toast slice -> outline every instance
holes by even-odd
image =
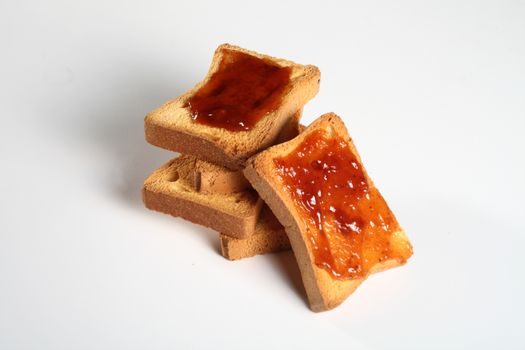
[[[259,220],[256,225],[255,232],[252,236],[243,239],[235,238],[220,233],[220,239],[221,253],[226,259],[233,260],[237,260],[258,255],[277,252],[290,249],[290,243],[282,225],[279,222],[268,207],[264,206],[261,211]]]
[[[192,185],[192,176],[196,160],[194,157],[182,155],[167,163],[155,171],[145,180],[142,191],[143,202],[147,208],[185,219],[194,223],[202,225],[236,238],[245,238],[254,234],[262,202],[256,192],[252,189],[230,194],[196,192]]]
[[[412,247],[404,232],[363,168],[361,160],[341,119],[333,113],[328,113],[317,119],[295,139],[268,149],[249,159],[244,174],[285,228],[298,263],[309,301],[311,309],[317,312],[334,308],[347,298],[369,274],[404,264],[412,254]]]
[[[247,158],[256,153],[278,142],[279,133],[287,123],[303,105],[315,96],[319,88],[320,72],[317,67],[310,65],[300,65],[287,60],[275,58],[227,44],[223,44],[216,49],[207,77],[193,88],[181,96],[168,102],[145,117],[145,135],[148,142],[156,146],[196,157],[224,167],[236,170],[242,169]],[[225,128],[198,123],[194,119],[189,102],[220,71],[223,61],[233,66],[236,62],[232,62],[227,58],[233,53],[241,53],[268,63],[275,67],[289,70],[289,79],[279,96],[278,104],[274,106],[255,123],[251,129],[240,131],[232,131]],[[247,88],[247,97],[251,91]],[[262,99],[262,105],[266,99]]]

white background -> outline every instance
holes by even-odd
[[[525,1],[407,1],[303,2],[290,6],[283,1],[229,2],[30,1],[0,1],[0,177],[0,349],[184,349],[188,348],[263,349],[525,349],[525,223]],[[340,308],[319,315],[309,311],[293,257],[290,252],[231,262],[219,256],[217,235],[210,230],[142,208],[139,191],[145,176],[174,155],[144,143],[143,118],[147,112],[190,88],[204,76],[216,45],[225,42],[320,67],[322,73],[321,92],[304,110],[305,124],[325,112],[334,111],[344,118],[369,171],[413,242],[415,254],[405,267],[372,276]]]

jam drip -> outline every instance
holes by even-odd
[[[222,59],[217,70],[210,78],[207,83],[203,86],[188,100],[187,105],[190,109],[193,120],[198,123],[214,127],[218,127],[233,131],[246,131],[252,129],[261,118],[278,108],[281,102],[282,96],[287,90],[290,84],[291,67],[279,67],[269,60],[260,58],[241,52],[230,50],[224,50]]]
[[[330,137],[325,130],[318,130],[309,134],[298,147],[288,155],[274,160],[278,175],[284,186],[286,192],[291,198],[306,222],[308,244],[317,266],[324,269],[337,279],[352,279],[366,276],[371,268],[379,262],[395,258],[405,260],[412,252],[395,251],[390,244],[390,239],[393,232],[399,230],[398,222],[377,189],[368,183],[365,171],[345,140],[341,138]]]

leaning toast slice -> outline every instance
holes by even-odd
[[[347,298],[371,273],[401,265],[412,255],[412,249],[409,241],[390,209],[368,175],[341,119],[331,112],[320,117],[293,140],[270,148],[249,159],[244,174],[285,228],[298,263],[312,311],[324,311],[335,307]]]
[[[317,93],[319,87],[320,73],[317,67],[310,65],[300,65],[287,60],[271,57],[224,43],[216,50],[207,76],[191,90],[148,114],[145,119],[145,135],[148,142],[159,147],[197,157],[234,170],[242,169],[246,159],[259,151],[277,143],[281,130],[294,115],[299,110]],[[241,65],[247,69],[254,66],[253,72],[236,77],[231,74]],[[280,85],[274,85],[278,78],[282,80]],[[229,118],[230,114],[242,119]],[[229,123],[235,119],[237,124]]]
[[[210,228],[236,238],[245,238],[254,234],[262,202],[256,192],[252,189],[247,189],[243,191],[229,194],[196,192],[192,183],[192,176],[196,160],[194,157],[181,155],[153,172],[145,181],[142,190],[143,202],[147,208],[179,217]]]
[[[221,254],[226,258],[230,260],[237,260],[258,255],[277,252],[290,249],[290,243],[282,225],[278,221],[268,207],[264,206],[261,210],[259,220],[256,225],[255,232],[251,237],[241,239],[222,234],[220,234],[220,238]]]

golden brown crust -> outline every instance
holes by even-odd
[[[189,155],[193,155],[201,159],[235,170],[242,169],[247,158],[256,153],[278,142],[280,132],[304,105],[308,101],[315,96],[319,88],[320,73],[317,67],[309,65],[300,65],[293,62],[264,55],[243,49],[232,45],[223,44],[216,51],[210,69],[205,79],[183,95],[165,104],[147,115],[145,119],[145,135],[148,142],[159,147]],[[239,132],[197,124],[192,121],[188,108],[184,107],[188,98],[194,94],[210,77],[217,69],[224,49],[241,51],[258,57],[262,57],[273,60],[276,64],[292,67],[292,78],[291,89],[284,94],[279,108],[259,121],[252,130]]]
[[[218,193],[227,194],[239,192],[249,189],[251,189],[251,186],[244,176],[241,170],[232,170],[201,160],[197,159],[195,164],[194,177],[194,187],[197,192],[208,193]]]
[[[231,169],[239,169],[240,164],[226,153],[224,149],[218,146],[216,143],[209,139],[196,137],[194,134],[188,133],[182,130],[167,127],[157,124],[153,121],[145,120],[145,135],[147,142],[158,147],[169,150],[178,152],[182,154],[195,155],[201,159],[216,163]]]
[[[355,148],[341,119],[333,113],[329,113],[322,116],[315,121],[293,140],[270,148],[249,159],[244,174],[285,228],[298,263],[312,311],[324,311],[335,307],[347,298],[359,285],[365,279],[343,280],[333,279],[325,270],[315,266],[312,253],[307,243],[306,228],[300,214],[292,202],[284,192],[280,183],[275,176],[275,169],[273,165],[273,158],[285,155],[294,149],[310,132],[321,129],[334,133],[346,140],[360,163],[361,161]],[[390,260],[374,267],[369,273],[397,266],[405,262]],[[395,244],[409,244],[408,239],[402,230],[394,234]],[[371,187],[373,184],[369,178]]]
[[[216,194],[195,192],[187,177],[192,173],[196,158],[185,156],[179,156],[158,169],[147,178],[142,189],[143,202],[147,208],[185,219],[197,224],[203,225],[236,238],[246,238],[254,233],[262,203],[257,194],[251,189],[237,193],[227,194],[214,193]]]
[[[290,244],[288,239],[284,231],[278,231],[271,235],[267,234],[256,235],[243,239],[237,239],[220,233],[220,244],[222,256],[229,260],[238,260],[250,257],[283,251],[290,249]]]
[[[282,225],[277,220],[269,208],[265,206],[261,211],[260,217],[256,227],[255,234],[245,239],[239,239],[221,234],[220,237],[221,252],[224,257],[230,260],[237,260],[257,255],[277,252],[290,249],[290,243]]]
[[[217,201],[226,202],[233,202],[240,197],[233,192],[223,193],[217,191],[207,192],[195,190],[194,185],[197,169],[207,177],[211,177],[210,172],[219,178],[224,178],[232,182],[231,175],[234,171],[199,160],[194,157],[183,155],[169,162],[158,169],[146,180],[142,192],[144,203],[149,209],[181,217],[194,223],[200,224],[229,234],[220,233],[221,252],[224,257],[230,260],[237,260],[260,254],[266,254],[290,249],[289,241],[283,228],[266,205],[261,209],[254,229],[249,228],[252,222],[245,220],[240,220],[236,217],[232,218],[232,212],[246,212],[246,208],[242,209],[226,204],[231,209],[229,214],[225,212],[224,208],[218,208]],[[246,227],[245,231],[254,232],[244,238],[235,233],[242,227]],[[248,182],[248,191],[253,194],[253,190]],[[257,205],[263,204],[260,200]],[[178,180],[180,184],[174,185]],[[214,184],[212,189],[217,189]]]

